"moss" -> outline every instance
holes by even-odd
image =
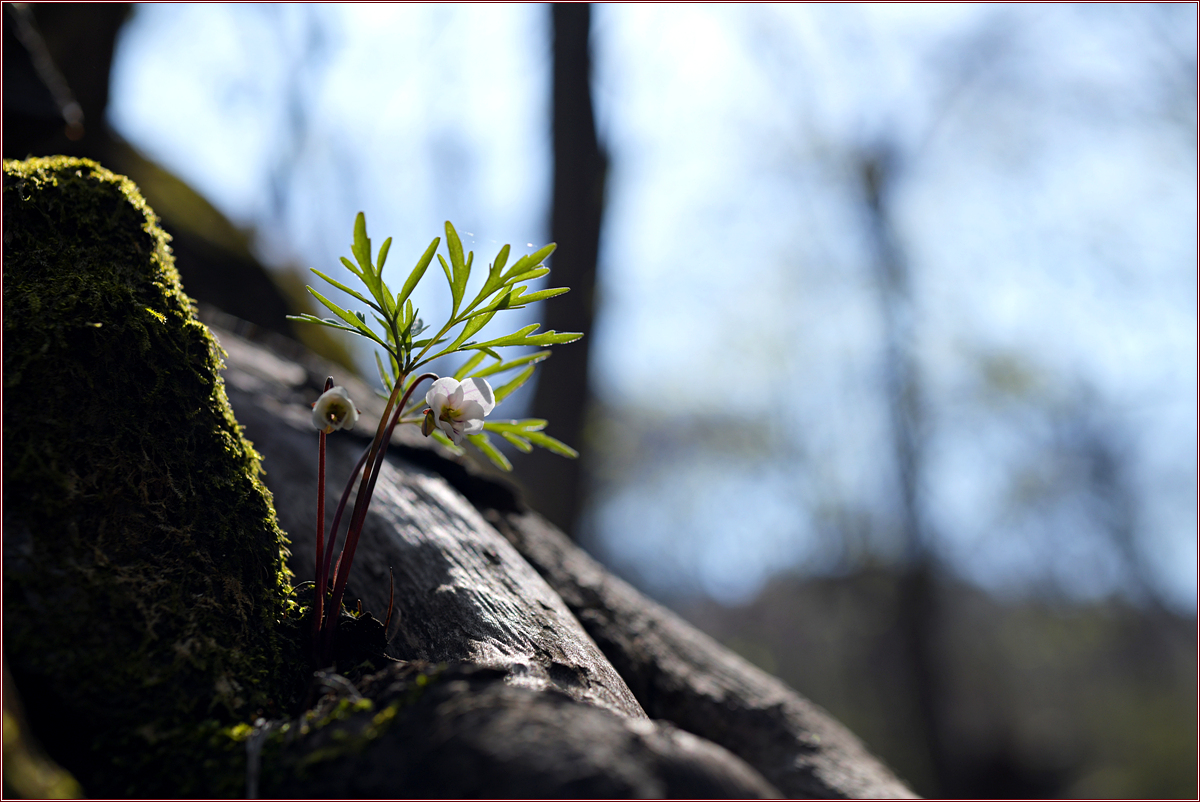
[[[180,738],[193,745],[202,720],[226,726],[259,713],[278,715],[301,657],[279,626],[288,614],[290,589],[285,547],[256,454],[234,420],[219,373],[219,348],[182,291],[165,234],[133,183],[87,160],[53,157],[4,163],[4,620],[5,654],[44,744],[94,795],[167,787],[182,763],[195,773],[204,761],[177,748]]]

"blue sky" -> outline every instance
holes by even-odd
[[[1074,597],[1103,597],[1126,582],[1104,527],[1080,507],[1077,460],[1062,439],[1082,430],[1112,432],[1134,503],[1138,552],[1171,604],[1192,610],[1196,594],[1196,329],[1195,6],[695,6],[639,4],[597,6],[593,21],[597,121],[613,161],[601,259],[593,377],[600,399],[637,434],[624,452],[597,448],[601,481],[588,518],[597,550],[641,583],[661,595],[702,591],[731,602],[746,598],[777,570],[837,570],[855,531],[874,554],[895,553],[895,483],[880,385],[882,323],[855,164],[865,150],[886,146],[898,154],[893,225],[912,274],[913,350],[928,401],[927,464],[921,487],[940,556],[959,574],[1002,593],[1049,585]],[[111,122],[130,141],[183,176],[239,224],[256,228],[263,257],[281,269],[334,266],[347,249],[354,213],[365,210],[373,239],[394,236],[392,262],[404,270],[450,218],[483,259],[505,242],[530,250],[547,240],[549,19],[539,5],[232,6],[140,5],[122,36],[114,69]],[[433,318],[446,304],[443,290],[432,283],[415,300]],[[663,414],[661,437],[638,426]]]

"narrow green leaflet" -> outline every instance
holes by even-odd
[[[473,348],[515,346],[539,346],[569,343],[582,338],[582,333],[574,332],[566,332],[560,333],[553,330],[531,336],[529,335],[540,326],[537,324],[532,324],[510,335],[482,343],[474,344],[468,347]]]
[[[437,257],[443,269],[451,291],[452,299],[452,315],[456,315],[458,311],[458,307],[462,296],[458,294],[457,285],[450,266],[442,256],[438,253]]]
[[[525,383],[534,373],[536,366],[531,364],[510,381],[495,390],[494,393],[496,404],[501,401]]]
[[[466,439],[487,456],[490,461],[503,471],[511,471],[512,467],[511,462],[492,444],[490,438],[484,433],[473,435],[467,435]]]
[[[392,238],[388,237],[381,247],[378,257],[376,273],[381,274],[386,260],[387,254],[391,246]]]
[[[498,253],[491,268],[491,272],[499,276],[507,261],[510,251],[510,246],[506,243]]]
[[[479,351],[470,359],[461,366],[455,373],[453,377],[457,380],[461,381],[465,377],[487,356],[483,351]]]
[[[341,262],[366,290],[356,289],[319,270],[311,271],[328,285],[350,296],[370,310],[366,313],[338,305],[310,286],[307,291],[336,316],[328,319],[305,313],[288,319],[312,323],[364,336],[384,350],[373,352],[380,381],[394,404],[405,391],[411,391],[421,367],[440,357],[462,352],[465,359],[454,373],[454,380],[479,379],[511,371],[509,380],[492,391],[498,404],[531,379],[538,364],[550,355],[549,350],[534,350],[508,360],[498,350],[509,347],[534,348],[575,341],[583,335],[575,332],[539,331],[539,323],[529,324],[510,334],[478,343],[471,340],[501,312],[555,297],[569,291],[565,286],[528,292],[528,283],[551,272],[543,262],[556,250],[553,243],[510,262],[511,246],[503,245],[488,268],[482,287],[469,305],[463,306],[475,254],[464,250],[462,240],[449,220],[445,224],[446,256],[437,252],[443,240],[435,237],[407,276],[399,292],[394,294],[381,277],[393,240],[385,238],[374,261],[363,212],[356,215],[350,259],[341,256]],[[467,437],[468,441],[501,470],[511,470],[511,463],[492,438],[499,435],[509,446],[528,453],[536,446],[570,457],[578,455],[573,449],[541,431],[547,422],[540,419],[483,422],[485,431]],[[450,317],[429,336],[421,337],[428,327],[417,316],[412,296],[436,255],[452,294]],[[402,418],[407,423],[418,423],[425,398],[406,397]],[[429,435],[455,453],[464,453],[443,431],[435,430]]]
[[[409,275],[396,299],[396,303],[398,307],[404,304],[423,276],[431,261],[440,243],[440,238],[435,238]]]
[[[453,453],[457,455],[461,455],[465,453],[462,448],[454,444],[452,440],[440,430],[435,429],[431,434],[431,437],[447,448]]]
[[[558,296],[569,292],[569,288],[554,288],[536,291],[527,295],[521,295],[515,298],[511,299],[511,303],[523,305]]]
[[[523,450],[522,445],[511,438],[515,437],[569,458],[574,458],[578,457],[578,452],[560,441],[542,432],[547,422],[543,419],[526,419],[518,421],[491,421],[484,424],[485,431],[496,433]]]
[[[387,344],[382,340],[366,325],[365,321],[361,320],[356,316],[338,306],[310,287],[306,287],[309,293],[315,297],[340,318],[363,334],[386,348]]]
[[[314,268],[310,268],[311,271],[331,285],[368,305],[382,313],[383,309],[379,305],[363,296],[363,295]]]
[[[484,377],[527,364],[535,364],[545,360],[552,354],[549,350],[541,350],[516,359],[491,365],[472,374],[473,377]]]
[[[503,277],[503,282],[508,283],[510,279],[523,273],[538,265],[553,253],[557,246],[553,242],[532,254],[523,257],[513,264],[513,265]]]
[[[546,275],[550,272],[548,267],[539,267],[532,270],[506,278],[504,283],[515,283],[523,281],[531,281]]]
[[[287,319],[317,324],[357,334],[361,334],[357,328],[340,324],[331,319],[325,319],[317,317],[308,313],[303,313],[299,315],[288,315]]]
[[[475,345],[474,347],[499,347],[511,345],[520,345],[523,338],[538,329],[540,324],[535,323],[527,326],[514,333],[498,339]]]
[[[375,351],[374,354],[380,378],[389,393],[393,390],[393,383],[384,367],[383,363],[378,351]]]
[[[362,280],[366,283],[362,272],[355,264],[345,257],[340,257],[340,260],[345,267],[361,280]]]
[[[494,309],[492,312],[470,318],[457,338],[441,352],[434,356],[436,358],[457,351],[469,337],[481,329],[491,318],[495,313]]]
[[[524,437],[508,432],[502,432],[501,436],[520,450],[526,453],[532,452],[533,448],[529,440]]]
[[[560,441],[541,432],[528,432],[524,436],[534,444],[544,448],[562,456],[573,458],[578,458],[578,452]]]
[[[522,419],[524,420],[496,421],[492,421],[485,423],[485,429],[498,432],[509,432],[523,434],[532,431],[539,431],[545,428],[548,422],[544,419]]]
[[[354,232],[354,241],[352,245],[352,252],[365,273],[371,273],[371,245],[366,233],[365,214],[360,211],[356,218]]]

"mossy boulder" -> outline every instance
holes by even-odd
[[[290,678],[308,667],[288,632],[288,618],[296,616],[285,561],[287,544],[260,476],[259,458],[234,420],[218,370],[221,351],[181,289],[165,234],[133,183],[88,160],[55,157],[3,162],[4,456],[4,657],[18,684],[38,735],[91,794],[134,793],[182,780],[204,763],[178,747],[205,721],[211,727],[278,713]]]

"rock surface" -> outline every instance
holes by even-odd
[[[335,671],[314,672],[304,643],[306,594],[293,594],[286,566],[301,580],[313,576],[317,440],[309,415],[328,370],[363,409],[362,431],[329,436],[327,510],[331,522],[341,487],[383,405],[360,382],[281,341],[271,350],[223,328],[215,331],[227,355],[223,380],[216,372],[219,351],[179,286],[164,234],[129,182],[90,162],[58,158],[4,164],[5,455],[5,658],[37,739],[93,796],[642,797],[907,796],[908,792],[852,735],[807,700],[742,661],[613,577],[522,504],[513,491],[407,428],[397,432],[384,464],[350,577],[347,600],[376,617],[343,613]],[[289,556],[275,513],[292,538]]]

